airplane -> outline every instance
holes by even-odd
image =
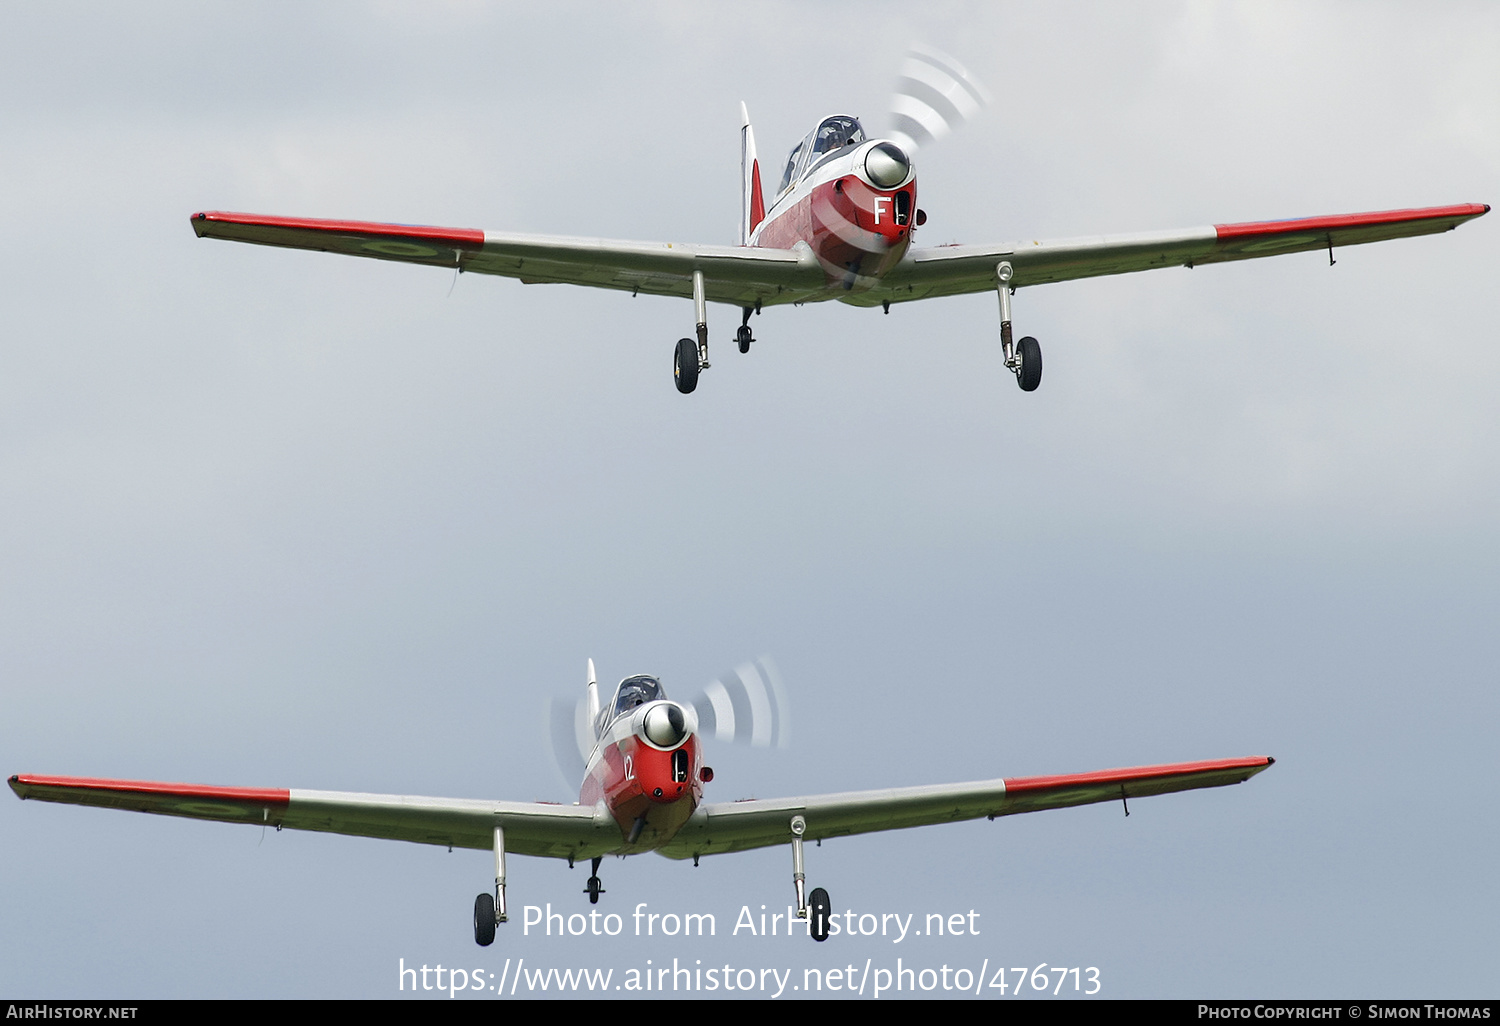
[[[994,244],[913,245],[927,214],[918,204],[913,153],[982,106],[988,96],[955,60],[920,46],[908,54],[892,110],[893,130],[884,138],[869,136],[856,116],[826,116],[791,150],[774,193],[766,191],[748,112],[741,102],[741,218],[737,246],[580,238],[430,226],[203,211],[190,216],[194,231],[203,237],[392,260],[516,278],[525,283],[562,283],[693,299],[696,336],[677,341],[672,369],[678,391],[691,394],[709,364],[708,302],[735,305],[743,316],[734,336],[741,354],[755,341],[749,318],[767,306],[835,300],[866,308],[946,296],[994,291],[998,295],[1000,355],[1023,391],[1035,391],[1042,378],[1042,349],[1034,336],[1012,339],[1012,296],[1018,288],[1086,277],[1322,250],[1358,244],[1448,231],[1489,211],[1489,204],[1468,204],[1225,224],[1186,229],[1055,240],[1018,240]]]
[[[585,892],[593,904],[605,893],[598,873],[604,857],[656,852],[670,859],[684,860],[785,844],[791,846],[796,917],[816,942],[828,938],[832,905],[826,888],[805,889],[804,843],[855,834],[1010,815],[1101,802],[1130,799],[1243,782],[1274,764],[1272,757],[1232,758],[1080,773],[813,795],[793,798],[704,803],[703,788],[714,779],[700,743],[713,724],[702,725],[695,705],[670,701],[657,677],[641,674],[621,679],[608,703],[601,705],[593,661],[589,660],[586,703],[594,740],[578,802],[572,805],[287,789],[253,788],[19,774],[9,777],[10,788],[21,798],[212,820],[389,839],[493,851],[495,890],[477,895],[473,918],[475,941],[485,947],[494,941],[497,924],[507,921],[506,861],[508,853],[592,862]]]

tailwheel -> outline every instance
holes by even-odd
[[[829,935],[829,924],[831,917],[831,901],[827,890],[820,887],[813,890],[808,897],[808,912],[811,924],[810,931],[812,938],[818,942],[825,942]]]
[[[480,893],[475,900],[473,924],[476,943],[481,946],[488,946],[492,944],[496,931],[495,901],[493,896],[487,893]]]
[[[737,329],[736,338],[739,350],[743,354],[749,352],[750,346],[754,340],[752,330],[748,324],[743,324]]]
[[[696,387],[700,368],[699,348],[693,339],[683,338],[677,344],[674,355],[674,378],[678,391],[684,394],[692,393]]]
[[[1042,357],[1039,343],[1034,337],[1025,336],[1017,344],[1017,353],[1018,365],[1015,370],[1018,383],[1021,389],[1028,392],[1035,391],[1040,384],[1042,373]]]
[[[594,857],[592,861],[591,875],[588,879],[584,893],[588,895],[591,904],[598,904],[599,895],[605,892],[602,886],[602,882],[598,874],[599,869],[602,862],[602,857]]]

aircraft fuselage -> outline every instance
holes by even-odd
[[[832,292],[859,292],[871,287],[900,262],[909,247],[917,218],[915,177],[909,154],[889,140],[865,140],[853,119],[829,118],[790,154],[783,188],[750,236],[748,245],[787,250],[805,244],[816,258]],[[828,143],[818,137],[834,122],[850,122],[859,136],[851,141]],[[830,148],[801,157],[801,151],[825,144]]]
[[[621,831],[621,843],[615,854],[634,854],[654,850],[669,842],[702,802],[702,753],[696,730],[696,716],[691,708],[661,698],[615,714],[599,738],[591,756],[578,801],[584,806],[595,806],[602,801]]]

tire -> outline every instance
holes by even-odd
[[[751,342],[753,341],[753,333],[748,325],[743,325],[737,330],[736,337],[737,343],[740,353],[745,354],[749,352]]]
[[[697,345],[692,339],[684,338],[678,342],[674,354],[674,379],[679,392],[685,394],[693,392],[696,387],[699,373],[699,361]]]
[[[599,896],[603,891],[600,878],[596,876],[591,876],[587,882],[586,894],[587,892],[591,904],[597,904],[599,900]]]
[[[480,893],[476,899],[474,909],[474,931],[476,943],[480,946],[486,947],[492,944],[496,930],[495,904],[493,895],[486,893]]]
[[[1017,377],[1019,387],[1024,391],[1031,392],[1038,388],[1042,375],[1042,356],[1038,341],[1033,337],[1028,336],[1018,340],[1017,349],[1021,362]]]
[[[831,915],[831,902],[828,892],[822,888],[816,888],[810,894],[808,900],[808,912],[811,923],[811,935],[816,942],[824,942],[829,935],[829,923]]]

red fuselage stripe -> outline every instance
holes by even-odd
[[[1005,778],[1004,783],[1006,793],[1013,794],[1083,785],[1137,782],[1162,778],[1226,770],[1263,768],[1271,764],[1269,757],[1252,757],[1106,770],[1079,774],[1017,778]]]
[[[112,792],[124,794],[139,794],[191,799],[214,799],[249,802],[259,804],[288,805],[290,800],[290,791],[286,789],[249,788],[142,781],[26,775],[17,775],[11,779],[15,785]]]
[[[1275,221],[1214,225],[1219,241],[1231,239],[1271,235],[1288,232],[1322,231],[1429,220],[1478,217],[1489,210],[1488,204],[1460,204],[1452,206],[1313,217]]]
[[[338,220],[298,218],[213,211],[194,213],[193,219],[252,227],[286,228],[335,233],[437,241],[464,248],[482,248],[485,239],[483,230]]]

